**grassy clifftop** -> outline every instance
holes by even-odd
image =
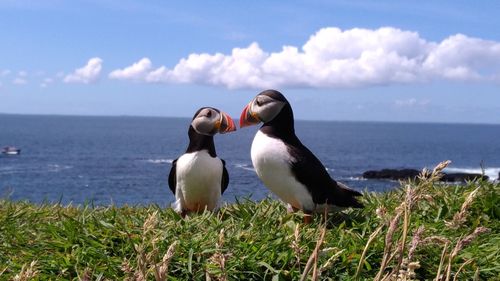
[[[431,280],[437,276],[444,280],[498,280],[500,273],[500,187],[499,183],[477,182],[461,186],[445,186],[434,183],[441,167],[427,173],[416,182],[402,183],[400,190],[382,194],[365,194],[363,201],[366,207],[361,210],[349,210],[341,214],[330,215],[325,224],[319,215],[310,226],[302,224],[301,214],[287,214],[285,208],[278,201],[266,200],[259,202],[244,201],[224,207],[217,213],[208,212],[182,219],[174,211],[155,206],[119,207],[108,207],[41,205],[4,200],[0,202],[0,280],[56,279],[87,280],[239,280],[308,280],[313,279],[326,280]]]

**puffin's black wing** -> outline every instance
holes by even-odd
[[[294,145],[288,145],[288,149],[294,160],[291,164],[292,171],[296,179],[301,183],[305,185],[311,194],[315,204],[321,204],[326,203],[342,207],[355,207],[360,208],[364,206],[354,197],[363,195],[362,194],[349,188],[345,185],[337,182],[333,180],[317,157],[306,147],[301,143],[299,142]]]
[[[176,159],[172,162],[172,166],[169,174],[168,181],[169,186],[170,190],[174,193],[175,196],[176,186],[176,163],[178,159]]]
[[[221,183],[221,193],[222,195],[227,188],[229,183],[229,176],[225,165],[225,161],[222,159],[221,159],[223,166],[223,171]]]

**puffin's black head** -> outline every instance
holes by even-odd
[[[289,103],[285,97],[279,91],[273,90],[265,90],[257,95],[243,110],[240,119],[240,127],[244,127],[254,125],[262,122],[266,124],[274,120],[280,114],[283,109],[288,109],[291,119],[292,124],[293,122],[293,117]]]
[[[203,135],[212,136],[218,133],[224,134],[225,133],[231,132],[236,130],[236,127],[231,117],[227,114],[215,108],[209,107],[203,107],[197,111],[192,119],[191,125],[196,132]]]

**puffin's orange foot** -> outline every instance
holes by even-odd
[[[310,214],[304,214],[303,221],[304,224],[311,224],[312,222],[312,215]]]

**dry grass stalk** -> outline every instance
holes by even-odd
[[[144,221],[143,226],[143,239],[146,239],[146,235],[153,230],[154,230],[158,222],[158,215],[157,217],[158,211],[154,211],[153,213],[149,215],[147,219]]]
[[[134,272],[134,276],[135,280],[146,280],[148,274],[147,270],[147,266],[148,262],[147,257],[141,245],[134,245],[134,248],[137,254],[137,268]]]
[[[442,170],[443,170],[452,162],[449,160],[445,160],[447,161],[444,161],[438,164],[433,170],[432,174],[438,175],[441,174]]]
[[[135,272],[130,263],[128,259],[124,258],[123,263],[122,261],[121,269],[125,274],[127,277],[126,276],[124,280],[127,281],[132,281],[135,279],[130,276],[134,276],[134,272]]]
[[[127,276],[124,280],[133,281],[131,280],[138,281],[147,280],[151,273],[156,281],[163,281],[167,279],[169,265],[174,255],[175,249],[178,244],[178,241],[174,241],[169,247],[163,257],[159,262],[159,249],[157,244],[161,239],[160,234],[156,230],[158,223],[158,211],[154,211],[144,221],[142,229],[142,239],[140,244],[134,244],[134,249],[137,256],[136,260],[138,265],[134,268],[131,264],[129,260],[125,258],[122,263],[121,269]]]
[[[214,254],[210,259],[211,261],[217,265],[221,273],[217,278],[217,280],[222,281],[226,281],[227,279],[227,274],[225,268],[226,261],[229,254],[224,254],[222,250],[224,245],[224,229],[221,229],[219,236],[218,242],[216,242],[216,250]]]
[[[423,239],[421,243],[423,245],[434,243],[435,244],[441,244],[445,245],[446,244],[450,244],[451,242],[450,240],[444,237],[440,236],[431,236]]]
[[[362,268],[368,249],[375,238],[378,236],[382,229],[384,225],[381,225],[371,234],[365,246],[361,256],[360,259],[354,278],[355,279],[357,279]]]
[[[384,251],[379,271],[374,280],[382,280],[391,279],[391,280],[399,278],[401,265],[408,266],[403,264],[407,238],[411,223],[411,213],[419,201],[423,199],[428,199],[431,197],[427,194],[429,189],[435,181],[442,177],[442,170],[452,162],[448,161],[444,161],[440,163],[431,171],[424,169],[418,177],[418,182],[416,185],[406,184],[405,197],[403,201],[395,210],[393,217],[389,221],[388,229],[386,234]],[[389,264],[397,255],[397,260],[391,273],[385,275],[384,272]],[[401,235],[395,242],[394,238],[399,229],[401,231]],[[402,216],[403,220],[402,227],[398,228]],[[418,243],[417,243],[411,253],[412,257]],[[382,210],[380,217],[383,217]],[[422,240],[419,236],[417,240]],[[412,263],[408,258],[408,263]],[[378,207],[381,211],[382,207]],[[394,250],[394,245],[397,245]]]
[[[454,259],[462,249],[468,245],[480,235],[482,234],[490,231],[490,229],[483,227],[477,227],[474,231],[474,232],[463,238],[459,239],[449,257],[446,272],[446,281],[450,280],[452,264],[452,262]]]
[[[303,250],[300,246],[300,224],[296,224],[296,226],[294,232],[294,238],[292,242],[291,241],[291,247],[294,253],[296,260],[296,265],[298,266],[298,270],[301,271],[301,269],[300,258],[303,251]]]
[[[473,233],[470,234],[464,238],[460,240],[459,241],[456,245],[456,246],[453,252],[452,251],[452,255],[456,256],[460,250],[461,250],[466,246],[468,245],[480,235],[482,234],[490,231],[490,229],[481,226],[476,228]]]
[[[443,267],[446,255],[447,250],[449,245],[448,241],[444,246],[441,255],[440,260],[440,264],[439,264],[435,279],[433,280],[435,281],[439,281],[441,278],[441,271]]]
[[[383,256],[379,271],[374,280],[383,280],[382,278],[387,265],[390,260],[391,253],[393,244],[393,240],[394,234],[397,228],[402,212],[398,209],[397,212],[393,218],[391,219],[385,238],[385,244]]]
[[[480,187],[478,187],[470,193],[462,205],[460,211],[455,214],[451,222],[445,222],[446,225],[451,228],[456,229],[458,228],[465,223],[467,218],[468,212],[468,210],[472,204],[473,201],[475,197],[476,197]]]
[[[29,266],[25,265],[23,265],[20,272],[15,276],[13,280],[16,281],[25,281],[33,279],[39,272],[36,269],[36,267],[37,261],[32,261]]]
[[[318,278],[317,266],[317,262],[321,246],[323,244],[325,235],[326,233],[326,217],[325,219],[325,223],[321,231],[319,239],[317,241],[315,248],[311,254],[306,264],[305,268],[303,272],[300,280],[302,281],[306,280],[309,273],[312,267],[314,266],[312,279],[310,280],[317,280]]]
[[[78,280],[81,281],[90,281],[92,276],[92,272],[90,268],[85,268],[81,276],[78,276]]]
[[[165,255],[163,256],[162,261],[157,264],[154,265],[155,273],[155,277],[157,281],[160,280],[166,280],[168,275],[168,268],[171,261],[174,255],[177,244],[178,246],[178,241],[174,241],[169,247]]]
[[[474,260],[472,259],[468,259],[470,260],[465,261],[459,268],[456,273],[453,279],[453,281],[457,281],[458,279],[456,278],[460,275],[459,274],[464,267],[469,264]]]
[[[403,232],[397,249],[398,255],[398,260],[396,266],[392,272],[392,276],[398,273],[403,262],[407,236],[408,234],[410,215],[410,208],[411,204],[414,204],[415,193],[411,187],[407,185],[407,197],[406,204],[403,205],[404,210],[403,217],[403,226],[402,224]]]
[[[340,250],[338,248],[334,248],[332,249],[328,249],[328,251],[335,250],[337,250],[336,251],[319,269],[320,276],[323,272],[324,272],[329,269],[338,258],[345,250],[346,249]],[[327,249],[325,249],[325,250],[321,252],[327,252]]]
[[[443,175],[442,171],[452,162],[449,159],[438,164],[432,171],[432,172],[427,169],[424,168],[421,173],[418,177],[421,183],[420,186],[425,187],[423,188],[427,187],[427,185],[431,184],[440,179]]]
[[[410,248],[408,252],[408,261],[410,261],[410,263],[413,259],[413,255],[417,247],[422,241],[422,235],[424,231],[424,226],[421,226],[414,232]]]
[[[475,272],[473,281],[477,281],[481,280],[478,278],[480,278],[479,273],[479,267],[477,267]]]

